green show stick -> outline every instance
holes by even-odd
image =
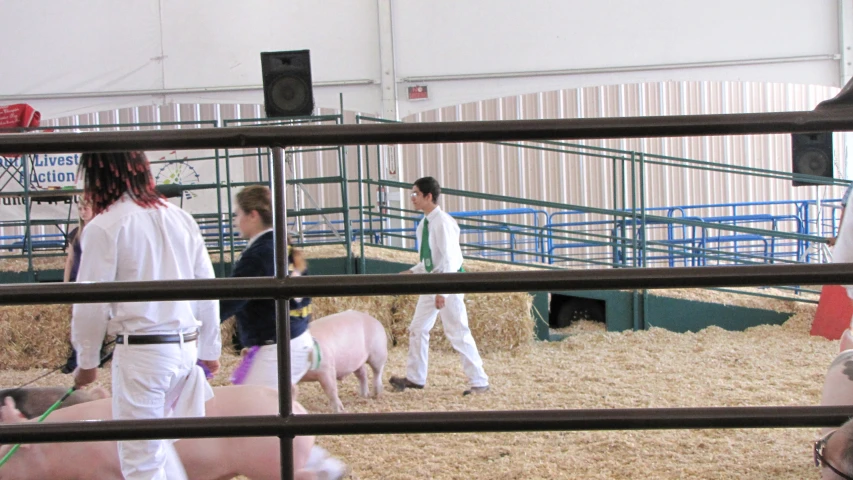
[[[49,408],[38,418],[37,422],[40,423],[51,413],[59,407],[76,389],[76,387],[71,387],[62,397]],[[16,451],[20,448],[21,444],[15,444],[10,450],[0,461],[0,467],[2,467],[12,456]]]

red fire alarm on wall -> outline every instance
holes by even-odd
[[[428,90],[427,86],[423,85],[416,86],[408,86],[408,100],[424,100],[428,99]]]

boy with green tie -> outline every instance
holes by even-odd
[[[468,377],[470,385],[462,394],[483,393],[489,390],[489,382],[480,356],[468,325],[467,309],[464,303],[464,294],[420,295],[409,331],[410,336],[406,377],[392,376],[389,381],[397,392],[410,388],[420,389],[425,386],[427,373],[430,332],[440,312],[445,334],[455,350],[460,353],[464,373]],[[420,263],[400,273],[406,274],[419,273],[448,273],[464,271],[462,264],[463,259],[459,240],[460,230],[457,222],[436,204],[441,191],[439,184],[432,176],[417,179],[412,188],[411,199],[414,208],[424,212],[424,218],[417,227],[416,236],[419,242]]]

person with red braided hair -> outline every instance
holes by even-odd
[[[123,302],[74,305],[72,320],[72,343],[77,352],[78,369],[74,372],[75,386],[83,387],[96,381],[100,349],[105,335],[116,335],[112,366],[112,411],[114,419],[149,419],[167,416],[204,416],[204,402],[214,395],[200,364],[213,373],[218,371],[221,348],[218,301]],[[81,236],[82,253],[77,282],[160,281],[214,278],[213,268],[198,225],[190,215],[168,202],[156,191],[148,160],[142,152],[109,152],[82,154],[78,175],[83,181],[84,198],[91,206],[95,216],[87,225]],[[117,443],[123,477],[129,480],[179,480],[188,478],[170,440],[140,440]]]

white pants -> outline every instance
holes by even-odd
[[[464,303],[464,294],[451,294],[446,296],[445,307],[439,311],[435,306],[435,295],[423,295],[419,297],[413,319],[409,327],[409,346],[407,366],[407,378],[414,383],[425,385],[427,376],[430,332],[434,325],[437,317],[440,312],[444,332],[454,349],[460,353],[464,373],[468,377],[471,387],[482,387],[488,385],[488,377],[484,371],[482,361],[468,325],[467,309]]]
[[[260,385],[278,389],[278,375],[277,346],[273,344],[260,347],[256,353],[243,384],[248,385]],[[310,367],[313,351],[313,338],[307,329],[303,334],[290,341],[291,376],[291,384],[295,386],[307,372]]]
[[[128,345],[120,344],[115,347],[112,363],[112,382],[113,386],[112,407],[114,419],[150,419],[167,417],[172,411],[166,400],[174,401],[196,363],[197,349],[195,341],[180,344]],[[182,480],[187,478],[186,474],[171,440],[140,440],[118,442],[118,451],[122,474],[126,480]]]

